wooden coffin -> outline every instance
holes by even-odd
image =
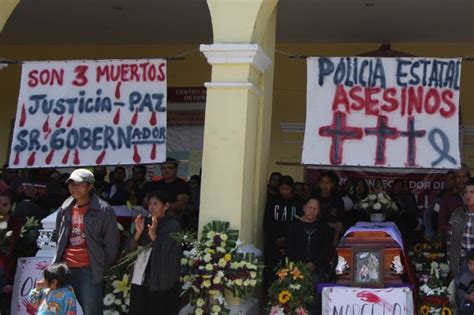
[[[390,268],[395,256],[402,256],[402,250],[398,244],[386,233],[382,231],[358,231],[350,233],[346,236],[336,249],[337,255],[343,257],[349,265],[349,269],[345,271],[342,275],[338,275],[337,280],[338,284],[355,286],[378,287],[389,286],[403,283],[402,279],[402,275],[395,274]],[[360,265],[360,257],[368,254],[373,255],[379,257],[380,264],[378,265],[380,274],[380,281],[368,281],[364,284],[360,279],[362,273]]]

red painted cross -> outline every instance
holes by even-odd
[[[347,117],[345,113],[338,111],[334,113],[333,120],[332,124],[327,126],[323,126],[319,128],[319,135],[325,137],[331,137],[332,141],[330,151],[330,158],[331,164],[335,164],[337,165],[342,163],[343,155],[343,143],[345,140],[356,139],[358,140],[362,138],[363,135],[362,128],[352,127],[347,126]]]
[[[416,164],[416,138],[420,138],[425,136],[426,132],[426,130],[415,130],[415,118],[413,117],[409,117],[407,121],[407,131],[401,131],[400,134],[402,136],[407,137],[408,141],[407,162],[407,166],[415,166]]]
[[[400,136],[399,132],[396,128],[392,128],[388,126],[388,117],[380,115],[377,120],[377,126],[374,128],[365,128],[365,135],[374,135],[377,137],[376,150],[376,154],[375,165],[384,165],[386,162],[385,150],[386,146],[386,139],[395,139]]]

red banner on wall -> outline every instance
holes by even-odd
[[[374,188],[374,184],[377,179],[381,180],[385,190],[390,193],[394,181],[398,179],[408,182],[411,191],[416,197],[420,214],[427,208],[434,197],[446,186],[445,179],[446,172],[440,171],[430,171],[424,172],[404,170],[402,171],[375,171],[364,169],[332,169],[340,179],[339,185],[344,185],[347,180],[351,179],[355,181],[359,179],[364,179],[370,188]],[[312,184],[317,183],[322,173],[328,170],[327,169],[307,167],[305,171],[305,182]]]

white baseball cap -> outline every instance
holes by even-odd
[[[68,182],[73,181],[79,183],[84,183],[82,182],[90,183],[94,183],[94,176],[92,172],[86,169],[75,169],[70,175],[67,181]]]

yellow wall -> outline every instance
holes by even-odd
[[[269,165],[269,172],[277,171],[294,176],[298,180],[302,180],[303,172],[303,167],[278,165],[277,162],[299,162],[301,155],[301,144],[283,144],[283,141],[301,141],[304,134],[282,134],[280,127],[280,122],[304,122],[305,118],[306,86],[306,65],[304,59],[298,60],[291,59],[280,53],[276,53],[272,122],[272,132]],[[17,60],[91,59],[108,58],[140,58],[168,56],[198,48],[198,45],[134,46],[0,46],[1,57]],[[0,71],[0,96],[2,113],[0,117],[0,123],[3,127],[0,132],[0,162],[4,162],[11,121],[15,114],[20,75],[20,66],[10,66]],[[210,67],[200,53],[196,52],[187,56],[185,61],[170,61],[168,67],[168,86],[202,86],[204,82],[210,81]],[[277,44],[277,50],[300,55],[325,56],[349,56],[372,50],[378,49],[379,44]],[[430,57],[449,57],[470,56],[474,55],[474,44],[393,44],[392,49],[407,52],[417,56]],[[460,105],[463,125],[474,125],[474,61],[464,62],[462,68]]]

